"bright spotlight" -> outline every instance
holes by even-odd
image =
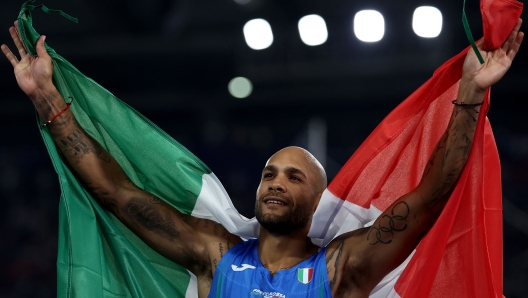
[[[426,38],[432,38],[437,37],[440,33],[442,29],[442,13],[437,8],[429,6],[423,6],[417,8],[414,12],[412,26],[414,31],[418,36]]]
[[[231,80],[228,85],[228,89],[231,95],[236,98],[245,98],[249,96],[252,92],[253,88],[251,81],[249,79],[242,77],[236,77]]]
[[[376,42],[382,39],[384,35],[385,25],[384,19],[381,13],[377,11],[373,10],[362,10],[355,14],[354,21],[354,33],[358,39],[364,42]]]
[[[247,22],[244,26],[243,30],[246,42],[250,48],[256,50],[260,50],[268,48],[273,42],[273,35],[270,24],[266,20],[262,19],[254,19]]]
[[[313,46],[321,45],[326,41],[328,37],[328,33],[325,21],[321,16],[314,14],[302,17],[299,21],[298,25],[300,36],[302,40],[306,45]]]

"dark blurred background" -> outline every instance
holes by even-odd
[[[270,155],[284,146],[300,145],[312,150],[325,163],[330,180],[383,117],[431,76],[434,69],[469,45],[461,23],[462,1],[420,0],[325,1],[233,0],[127,0],[49,0],[43,3],[52,8],[60,9],[80,19],[79,24],[38,11],[33,13],[36,30],[48,36],[47,43],[79,69],[151,119],[208,164],[224,184],[240,212],[249,217],[253,216],[254,197],[262,166]],[[36,125],[32,104],[18,88],[9,63],[3,57],[0,61],[0,221],[0,297],[56,297],[55,265],[57,250],[59,184]],[[528,291],[528,123],[526,115],[528,110],[528,51],[525,43],[505,79],[493,87],[490,117],[501,156],[504,203],[504,293],[508,298],[525,297]],[[364,43],[355,38],[352,26],[354,14],[363,9],[376,9],[385,17],[385,37],[378,43]],[[411,23],[414,8],[431,4],[443,13],[443,30],[437,38],[427,39],[418,37],[412,30]],[[310,48],[301,41],[297,27],[298,19],[309,14],[318,14],[325,19],[329,34],[327,42]],[[258,51],[250,49],[245,42],[242,27],[253,18],[265,18],[271,25],[275,40],[269,48]],[[23,2],[9,0],[0,5],[0,43],[7,43],[14,49],[7,30],[16,18]],[[227,87],[231,79],[241,75],[252,81],[254,89],[249,97],[241,99],[231,96]],[[468,0],[467,13],[475,37],[482,36],[477,0]]]

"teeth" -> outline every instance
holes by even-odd
[[[278,201],[272,200],[268,200],[267,203],[269,204],[270,203],[284,205],[284,203]]]

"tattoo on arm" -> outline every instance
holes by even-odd
[[[174,222],[163,218],[162,214],[151,205],[138,198],[132,198],[124,207],[124,213],[128,216],[142,227],[159,235],[171,241],[180,238],[180,233],[176,227]]]
[[[434,208],[440,203],[445,203],[454,187],[456,182],[463,170],[470,153],[472,145],[472,140],[476,125],[472,118],[470,120],[464,112],[460,116],[464,117],[469,119],[459,119],[455,122],[454,118],[458,118],[460,111],[464,108],[456,107],[453,118],[449,126],[449,130],[446,134],[446,137],[443,142],[446,143],[449,136],[450,138],[446,150],[441,162],[441,167],[443,171],[447,166],[447,171],[444,175],[442,184],[433,192],[428,203],[429,208]]]
[[[222,243],[219,243],[219,247],[220,257],[221,259],[224,255],[224,249]]]
[[[430,158],[426,166],[426,168],[423,177],[427,177],[429,175],[430,171],[434,164],[435,160],[435,159],[441,150],[445,148],[448,136],[448,132],[446,132],[442,137],[441,141],[437,144],[437,146]]]
[[[88,190],[89,192],[93,194],[95,200],[104,208],[112,212],[116,216],[120,214],[117,200],[112,197],[111,194],[100,187],[94,185],[94,184],[87,182],[85,182],[85,186]]]
[[[333,288],[333,287],[336,283],[338,276],[338,272],[339,272],[338,268],[342,255],[344,243],[344,239],[342,239],[339,243],[335,250],[334,250],[329,254],[327,255],[326,259],[327,269],[329,273],[333,272],[333,277],[331,281],[330,279],[330,287]],[[334,258],[335,255],[335,260]]]
[[[394,236],[394,232],[400,232],[406,230],[407,226],[407,217],[409,216],[410,210],[409,206],[405,201],[401,201],[392,208],[390,215],[386,214],[379,220],[376,226],[372,226],[369,231],[367,235],[367,240],[369,244],[374,245],[378,243],[386,244],[390,244],[392,241]]]
[[[40,115],[47,115],[42,117],[44,118],[49,118],[53,116],[53,115],[52,111],[55,106],[54,103],[56,99],[59,94],[54,92],[46,95],[45,96],[34,101],[35,108],[36,108]],[[47,120],[49,119],[45,119],[43,120]]]
[[[78,165],[84,156],[91,153],[95,154],[98,159],[106,163],[110,163],[110,157],[101,145],[91,137],[85,133],[75,119],[75,128],[65,137],[58,137],[56,140],[60,150],[66,158],[73,166]]]

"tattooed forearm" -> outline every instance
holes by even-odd
[[[173,240],[180,238],[180,233],[177,229],[174,222],[163,218],[162,214],[151,205],[140,199],[136,198],[132,198],[124,207],[125,214],[142,227],[172,241]]]
[[[438,204],[445,204],[455,186],[456,182],[461,174],[468,159],[471,150],[476,124],[471,115],[468,116],[466,113],[461,113],[462,107],[456,107],[445,137],[436,147],[442,148],[442,143],[446,143],[444,153],[436,159],[434,153],[432,157],[431,163],[426,170],[424,176],[425,177],[429,169],[435,166],[439,167],[438,171],[441,175],[435,179],[441,182],[432,190],[432,194],[427,201],[428,208],[436,208]]]
[[[50,93],[45,95],[33,101],[34,105],[38,112],[42,117],[44,119],[48,119],[53,116],[53,112],[51,111],[58,110],[60,109],[55,105],[58,103],[63,102],[62,99],[58,100],[58,98],[60,95],[56,92],[52,92]]]
[[[380,220],[376,224],[371,227],[367,235],[367,240],[369,244],[374,245],[378,243],[386,244],[390,244],[392,241],[394,236],[394,232],[399,232],[403,231],[407,229],[407,217],[409,216],[410,210],[409,206],[405,201],[401,201],[392,208],[390,215],[386,214],[382,216]]]
[[[85,155],[93,153],[98,159],[106,163],[110,163],[110,157],[108,154],[100,144],[84,132],[84,130],[76,123],[75,128],[65,136],[59,137],[57,135],[56,141],[62,153],[72,166],[78,165]]]
[[[436,159],[438,155],[443,153],[446,146],[446,144],[448,136],[448,132],[445,132],[433,153],[430,158],[426,166],[426,168],[424,172],[423,177],[427,177],[429,174],[434,165]]]
[[[38,112],[45,121],[49,120],[55,115],[59,115],[51,124],[47,126],[50,132],[58,146],[60,151],[72,166],[76,166],[86,154],[92,153],[96,155],[98,159],[108,163],[110,159],[109,155],[100,144],[88,135],[76,120],[71,110],[65,111],[64,109],[65,105],[64,100],[58,92],[54,91],[33,100],[35,106]]]

